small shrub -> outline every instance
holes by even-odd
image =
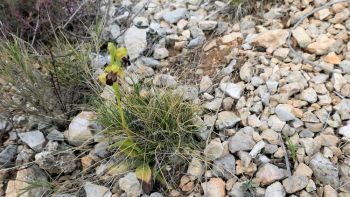
[[[165,180],[169,180],[165,169],[169,166],[173,167],[177,164],[185,164],[184,161],[194,148],[200,144],[196,139],[197,126],[192,123],[198,110],[193,104],[184,102],[182,96],[170,90],[163,90],[152,88],[146,94],[140,91],[140,86],[135,84],[132,91],[123,91],[119,85],[123,77],[121,65],[122,58],[127,54],[122,55],[118,58],[119,54],[112,44],[109,44],[109,50],[111,55],[112,63],[106,69],[107,73],[101,75],[100,80],[112,86],[115,92],[116,102],[109,102],[105,101],[98,104],[99,121],[106,127],[106,133],[112,140],[111,148],[115,148],[115,156],[125,155],[131,162],[136,170],[136,174],[142,183],[144,191],[150,192],[155,179],[162,183],[167,184]],[[112,75],[117,75],[111,83]],[[123,49],[117,49],[121,54]]]
[[[40,53],[26,44],[23,40],[14,37],[11,41],[3,40],[0,43],[0,78],[4,81],[4,85],[0,87],[0,105],[4,108],[10,111],[17,111],[39,115],[37,114],[65,119],[74,114],[81,104],[86,103],[88,99],[92,94],[88,84],[86,83],[86,79],[89,68],[88,56],[89,52],[89,47],[85,46],[81,46],[74,48],[65,40],[59,40],[54,47],[45,49]]]
[[[79,0],[74,1],[66,0],[0,0],[0,28],[1,32],[0,37],[4,34],[16,34],[22,39],[31,43],[50,42],[56,30],[60,29],[68,33],[74,37],[85,37],[87,34],[86,27],[95,22],[96,15],[98,15],[97,8],[92,1],[86,1],[86,2]],[[68,20],[74,13],[74,17]],[[75,13],[76,9],[79,12]]]
[[[256,10],[256,4],[257,0],[228,0],[230,5],[228,11],[228,13],[232,19],[238,19]]]
[[[252,14],[261,15],[263,14],[266,7],[264,6],[270,6],[282,1],[284,0],[226,0],[229,4],[229,8],[227,9],[227,13],[229,17],[236,20],[241,18],[245,16],[245,15]]]

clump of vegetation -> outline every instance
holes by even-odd
[[[228,0],[229,5],[228,14],[234,19],[238,19],[256,10],[256,4],[257,0]]]
[[[249,14],[262,14],[265,8],[265,6],[269,5],[274,4],[279,1],[283,1],[281,0],[269,0],[271,1],[265,0],[227,0],[229,9],[227,10],[227,14],[233,19],[239,19]]]
[[[83,1],[79,0],[75,1],[65,0],[0,0],[0,26],[1,32],[0,37],[14,33],[22,39],[33,44],[37,41],[42,42],[51,42],[54,32],[59,29],[69,34],[73,37],[84,37],[88,36],[88,32],[86,28],[96,21],[97,9],[93,1]]]
[[[127,62],[126,49],[122,48],[116,49],[113,44],[109,43],[108,48],[110,53],[111,64],[105,68],[106,73],[100,75],[100,81],[112,86],[115,93],[116,102],[105,102],[100,103],[98,110],[100,117],[100,121],[106,128],[106,132],[112,140],[111,148],[116,148],[115,156],[120,156],[122,153],[132,164],[131,168],[136,168],[136,175],[142,184],[144,192],[148,193],[152,190],[152,186],[156,180],[161,184],[167,185],[168,183],[164,180],[169,180],[169,166],[174,167],[174,163],[181,164],[185,161],[193,149],[200,145],[196,138],[197,126],[192,123],[198,110],[194,105],[183,101],[182,96],[170,90],[161,90],[152,88],[146,93],[141,91],[140,85],[135,84],[133,90],[126,91],[119,87],[124,76],[122,64]]]
[[[0,78],[3,84],[0,88],[0,106],[10,111],[19,111],[36,115],[40,114],[46,116],[67,119],[79,109],[81,104],[87,103],[88,100],[92,93],[86,81],[86,77],[89,71],[89,60],[87,55],[90,50],[88,46],[81,46],[73,47],[67,40],[63,39],[57,40],[55,47],[45,48],[43,47],[41,51],[37,51],[28,43],[17,37],[7,40],[0,41]]]
[[[19,190],[19,192],[18,196],[23,196],[28,195],[28,193],[34,190],[44,190],[46,195],[49,195],[54,193],[59,190],[58,189],[53,183],[46,181],[42,181],[37,180],[33,181],[26,181],[24,182],[27,186]]]
[[[290,157],[295,165],[296,161],[297,163],[297,149],[298,149],[297,145],[292,142],[290,138],[287,138],[287,147]]]
[[[248,197],[252,197],[256,196],[254,194],[254,187],[256,187],[253,182],[252,180],[249,180],[243,183],[243,188],[244,196]]]

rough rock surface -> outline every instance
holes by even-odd
[[[350,46],[349,41],[350,19],[350,2],[338,3],[323,9],[305,19],[291,33],[291,45],[298,55],[288,46],[287,39],[288,33],[303,15],[329,1],[323,0],[267,1],[261,5],[259,0],[250,4],[259,3],[262,14],[253,13],[239,18],[237,23],[229,19],[229,8],[224,1],[181,0],[175,1],[142,0],[138,1],[122,0],[107,6],[103,0],[99,11],[108,19],[100,35],[104,43],[110,40],[127,48],[131,64],[125,67],[125,80],[119,80],[124,90],[132,90],[134,82],[142,86],[141,94],[146,95],[149,87],[167,88],[183,95],[184,102],[202,107],[196,115],[197,119],[188,121],[198,127],[198,144],[203,144],[202,148],[185,152],[194,156],[186,158],[189,162],[188,167],[173,177],[180,185],[167,193],[145,194],[133,170],[124,165],[117,165],[120,157],[109,157],[116,152],[109,150],[109,142],[101,132],[103,128],[96,124],[97,113],[84,111],[73,118],[68,128],[64,128],[60,125],[51,125],[50,121],[35,122],[30,115],[6,115],[4,119],[0,110],[0,165],[11,170],[0,170],[0,196],[11,197],[18,194],[15,188],[28,186],[20,180],[48,180],[43,171],[55,179],[54,183],[68,183],[71,191],[76,187],[69,185],[84,174],[95,179],[81,180],[82,184],[90,182],[84,189],[88,196],[141,196],[145,197],[176,196],[228,196],[232,197],[261,196],[335,196],[344,197],[350,195],[349,177],[350,171],[350,145],[346,143],[350,138]],[[90,58],[95,78],[110,61],[103,45],[99,54],[93,53]],[[101,97],[110,103],[116,101],[111,87],[104,87]],[[287,150],[291,167],[290,178],[284,163]],[[61,197],[81,197],[76,193],[61,192]],[[172,174],[175,169],[171,162],[164,168]],[[29,197],[42,194],[44,190],[36,189]],[[319,66],[313,65],[301,59],[300,55]],[[5,86],[0,78],[0,86],[6,89],[17,89]],[[13,97],[15,102],[22,99]]]
[[[77,115],[79,116],[74,117],[69,126],[68,130],[64,133],[69,143],[73,145],[78,146],[82,144],[88,140],[92,139],[95,133],[97,128],[95,120],[97,119],[97,113],[88,111],[84,111]]]

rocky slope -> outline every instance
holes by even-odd
[[[186,99],[201,104],[205,110],[197,124],[205,124],[199,136],[204,140],[210,139],[205,149],[201,150],[209,165],[205,165],[203,161],[193,158],[186,173],[182,177],[178,188],[168,194],[152,193],[150,197],[169,196],[205,196],[209,197],[284,196],[321,197],[350,196],[349,172],[350,136],[350,46],[349,41],[350,19],[350,3],[338,3],[317,12],[306,19],[292,32],[292,47],[317,66],[307,64],[287,46],[289,30],[301,16],[324,4],[326,0],[308,0],[286,1],[283,5],[273,6],[261,16],[246,16],[238,22],[229,21],[224,17],[225,3],[220,1],[210,2],[198,0],[159,1],[153,0],[134,3],[127,1],[111,7],[102,6],[100,10],[107,11],[111,18],[103,35],[126,46],[133,63],[128,69],[126,81],[131,84],[135,81],[145,82],[152,81],[156,86],[176,88],[184,92]],[[113,169],[118,161],[103,162],[108,157],[107,144],[98,132],[99,128],[95,123],[96,116],[95,112],[81,112],[72,122],[64,133],[40,124],[34,124],[24,116],[14,117],[12,123],[4,119],[0,121],[0,133],[8,138],[0,151],[0,162],[3,168],[0,180],[5,190],[0,194],[9,197],[15,196],[24,185],[23,180],[49,180],[48,174],[65,174],[62,182],[71,180],[95,162],[100,162],[95,174],[99,179],[106,180],[116,175]],[[143,192],[134,172],[130,172],[108,185],[98,185],[88,181],[84,182],[82,188],[88,196],[95,197],[139,196]],[[91,139],[96,142],[94,148],[81,156],[71,150]],[[93,58],[97,74],[108,60],[107,55],[99,54]],[[38,189],[26,195],[33,196],[46,190]],[[74,197],[80,194],[73,193],[55,195]],[[190,73],[190,75],[176,75],[179,73]],[[16,165],[15,170],[5,170]]]

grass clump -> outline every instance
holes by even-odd
[[[33,181],[25,181],[25,183],[27,186],[19,190],[19,192],[18,196],[24,196],[28,195],[28,193],[34,190],[38,191],[39,190],[45,191],[45,195],[50,195],[56,192],[58,189],[53,183],[46,181],[35,180]]]
[[[296,143],[295,145],[291,140],[290,138],[287,138],[286,145],[287,143],[287,148],[289,152],[290,157],[295,165],[296,161],[297,163],[297,151],[298,147]]]
[[[139,92],[135,91],[123,94],[123,106],[128,127],[132,131],[131,135],[132,143],[126,142],[127,136],[124,131],[118,110],[115,104],[110,103],[101,105],[99,109],[100,119],[101,123],[107,128],[106,134],[113,139],[111,147],[116,147],[116,155],[124,154],[131,160],[135,162],[135,167],[144,163],[149,165],[152,169],[152,177],[157,179],[162,182],[161,178],[167,179],[169,175],[165,169],[168,165],[175,169],[177,165],[186,164],[186,160],[192,150],[199,146],[199,142],[196,138],[196,134],[198,129],[193,123],[194,118],[197,111],[196,107],[188,103],[183,102],[181,95],[177,94],[170,90],[157,90],[153,89],[153,93],[143,96]]]
[[[239,19],[244,16],[255,11],[256,9],[256,4],[257,0],[228,0],[229,5],[228,14],[229,14],[231,18],[236,20]]]
[[[87,55],[90,50],[88,46],[78,45],[73,47],[65,38],[57,40],[54,46],[49,48],[42,47],[39,52],[29,44],[21,39],[14,37],[10,40],[4,40],[0,41],[0,79],[2,84],[0,88],[0,107],[10,111],[15,111],[27,113],[35,115],[42,115],[50,117],[57,117],[61,119],[67,119],[77,111],[81,107],[80,104],[86,103],[88,99],[92,94],[89,86],[86,82],[86,78],[89,68],[89,60]]]
[[[268,7],[270,7],[280,2],[282,2],[282,0],[227,0],[229,6],[228,7],[227,12],[228,16],[232,19],[237,20],[247,15],[251,14],[258,15],[262,15],[266,9],[268,12]]]
[[[249,180],[243,183],[243,188],[244,196],[248,197],[252,197],[256,196],[254,194],[254,187],[255,189],[256,185],[255,186],[252,180]]]
[[[123,155],[133,164],[129,167],[136,169],[136,174],[141,183],[146,194],[150,192],[156,180],[161,184],[168,185],[166,180],[173,179],[169,171],[172,169],[175,171],[176,166],[184,166],[185,162],[195,148],[199,146],[199,142],[196,140],[197,126],[193,124],[198,109],[191,103],[184,102],[182,96],[174,91],[154,88],[150,87],[148,91],[141,91],[140,85],[135,84],[132,90],[128,91],[121,88],[123,74],[121,62],[125,62],[126,54],[124,49],[115,49],[113,45],[109,44],[109,49],[112,63],[104,69],[107,73],[100,75],[100,81],[104,82],[112,86],[115,94],[115,102],[110,102],[104,101],[100,103],[98,108],[99,120],[106,129],[106,133],[111,139],[111,148],[115,150],[115,156],[119,157]],[[169,184],[174,186],[177,180]],[[177,171],[178,176],[181,174]]]

